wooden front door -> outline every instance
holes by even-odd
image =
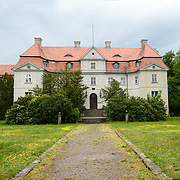
[[[93,92],[90,96],[90,109],[97,109],[97,95],[94,93]]]

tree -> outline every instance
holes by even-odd
[[[5,73],[1,78],[0,76],[0,120],[4,119],[5,118],[5,114],[7,110],[8,109],[12,106],[13,102],[13,89],[14,81],[13,76],[8,74],[9,73]]]
[[[83,76],[81,76],[81,72],[79,71],[73,71],[67,68],[67,67],[59,73],[55,73],[49,72],[44,73],[43,78],[42,76],[43,89],[39,88],[38,86],[32,90],[36,95],[42,94],[46,94],[51,95],[55,93],[63,92],[68,99],[70,99],[73,105],[73,108],[78,108],[81,113],[85,108],[84,106],[85,100],[85,90],[88,88],[82,83],[83,79]]]
[[[123,90],[120,86],[120,82],[117,82],[119,81],[113,79],[113,81],[111,83],[110,87],[105,87],[105,89],[102,89],[102,93],[103,97],[107,103],[106,110],[107,114],[108,114],[110,119],[113,121],[124,121],[125,112],[127,109],[127,97],[126,90]]]
[[[169,106],[170,114],[175,116],[179,116],[180,114],[180,83],[180,49],[176,54],[175,58],[174,59],[171,63],[172,68],[172,72],[168,77],[168,86]]]
[[[163,54],[162,60],[163,58],[163,62],[167,65],[165,66],[168,66],[169,70],[168,72],[168,76],[172,76],[173,74],[173,69],[172,71],[173,64],[173,60],[175,57],[175,55],[173,51],[172,50],[170,51],[166,53],[165,54],[164,56]]]

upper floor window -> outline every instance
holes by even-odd
[[[96,85],[96,77],[91,77],[91,85]]]
[[[48,61],[44,61],[44,66],[47,68],[49,68],[49,64]]]
[[[141,61],[136,61],[136,67],[139,67],[141,63]]]
[[[114,70],[115,69],[119,69],[119,63],[115,62],[113,65]]]
[[[67,54],[63,57],[74,57],[70,54]]]
[[[112,57],[122,57],[118,54],[116,54]]]
[[[108,85],[111,85],[112,80],[113,82],[113,77],[108,77]]]
[[[139,77],[137,76],[135,76],[135,84],[139,84]]]
[[[121,85],[125,85],[126,84],[125,81],[125,77],[121,77]]]
[[[25,82],[28,83],[32,83],[32,75],[31,74],[27,74],[26,76],[25,74]]]
[[[152,74],[152,82],[157,82],[157,74]]]
[[[67,63],[67,68],[70,69],[72,68],[72,63],[70,62]]]
[[[95,63],[91,63],[91,69],[96,69],[96,64]]]
[[[152,96],[157,96],[158,95],[158,91],[151,91],[151,96],[154,97]]]

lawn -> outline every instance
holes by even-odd
[[[0,179],[8,179],[10,178],[21,170],[25,167],[32,161],[36,159],[40,154],[50,147],[61,138],[65,135],[71,130],[77,126],[77,124],[73,124],[51,125],[7,125],[2,121],[0,121]]]
[[[180,180],[180,117],[177,118],[169,118],[168,117],[166,121],[152,122],[133,122],[129,123],[121,122],[111,122],[110,124],[119,131],[134,144],[156,164],[160,167],[162,171],[175,180]]]

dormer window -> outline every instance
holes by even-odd
[[[118,54],[116,54],[112,57],[122,57]]]
[[[72,69],[72,63],[70,62],[67,63],[67,68],[70,69]]]
[[[113,65],[114,70],[115,69],[119,69],[119,63],[115,62]]]
[[[49,64],[48,61],[44,61],[44,66],[47,68],[49,68]]]
[[[67,54],[63,57],[74,57],[70,54]]]
[[[137,68],[140,67],[141,61],[136,61],[136,66]]]

